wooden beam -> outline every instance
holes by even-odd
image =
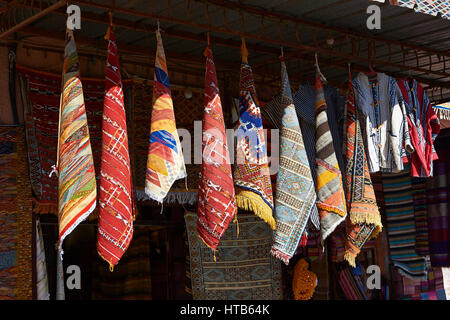
[[[58,9],[66,4],[66,0],[59,0],[59,1],[48,7],[42,10],[36,14],[24,20],[13,27],[7,30],[0,34],[0,40],[4,39],[5,38],[11,34],[20,30],[26,26],[36,21],[54,11]]]

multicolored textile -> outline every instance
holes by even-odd
[[[78,58],[72,30],[67,28],[64,66],[63,71],[63,86],[61,100],[59,126],[59,136],[56,170],[58,174],[58,202],[59,240],[58,247],[62,255],[62,247],[65,237],[72,232],[77,225],[87,218],[96,206],[96,199],[97,195],[95,173],[83,95],[82,86],[80,79]]]
[[[17,65],[20,87],[20,96],[24,107],[30,177],[34,199],[33,212],[43,214],[58,214],[58,179],[56,175],[49,176],[57,157],[58,135],[58,123],[61,92],[61,76],[31,69]],[[96,172],[99,178],[102,148],[102,120],[104,92],[104,79],[83,79],[83,92],[91,142]],[[95,209],[89,218],[95,217]]]
[[[172,100],[165,55],[162,40],[159,29],[156,31],[157,43],[157,49],[155,62],[155,66],[152,115],[150,133],[150,142],[148,154],[145,189],[146,194],[151,198],[161,203],[166,196],[175,180],[187,177],[183,154],[176,126]]]
[[[0,127],[0,187],[1,191],[0,198],[0,300],[32,300],[32,275],[33,271],[32,246],[32,235],[33,231],[32,216],[31,188],[27,168],[25,135],[23,127]]]
[[[390,3],[396,5],[403,7],[413,9],[418,12],[431,15],[436,17],[439,13],[443,19],[450,19],[450,3],[445,0],[390,0]],[[379,1],[381,0],[376,0]]]
[[[291,90],[285,63],[283,59],[281,62],[281,93],[283,110],[282,119],[282,125],[280,137],[280,155],[279,166],[276,183],[275,211],[276,215],[276,228],[274,236],[274,241],[271,252],[287,265],[296,251],[302,237],[306,237],[305,229],[313,211],[317,209],[315,203],[316,197],[314,185],[308,160],[296,112],[293,103]]]
[[[356,263],[355,268],[351,267],[348,267],[339,272],[338,278],[338,282],[347,300],[369,300],[367,289],[363,275],[364,275],[364,271],[362,267],[359,263]]]
[[[41,227],[40,220],[37,220],[36,223],[36,300],[50,300],[50,295],[48,285],[48,278],[45,253],[44,240],[42,235],[42,231]]]
[[[417,254],[415,250],[415,233],[414,206],[411,179],[411,172],[407,164],[407,170],[397,173],[383,173],[382,178],[385,208],[387,221],[387,229],[390,251],[391,260],[395,268],[404,276],[413,279],[425,279],[427,272],[427,265],[426,258]]]
[[[406,277],[402,277],[402,288],[399,300],[446,300],[446,293],[445,293],[442,270],[441,268],[430,268],[427,274],[427,278],[424,280],[413,280]]]
[[[448,137],[438,137],[436,147],[439,158],[434,164],[434,176],[426,179],[427,184],[426,188],[427,216],[428,235],[431,264],[434,267],[450,267],[450,213],[450,191],[450,146]]]
[[[234,183],[236,187],[236,201],[239,208],[252,211],[258,216],[270,225],[272,229],[275,229],[275,221],[272,214],[273,208],[273,203],[272,188],[268,163],[266,146],[261,115],[259,107],[251,68],[247,60],[248,53],[243,42],[241,71],[240,75],[239,126],[237,133],[236,164],[234,168]]]
[[[416,233],[415,234],[415,250],[417,254],[424,256],[429,255],[428,224],[427,203],[426,180],[425,178],[412,178],[412,184],[414,207],[414,216]]]
[[[152,300],[152,294],[151,272],[150,255],[150,233],[148,229],[136,228],[133,238],[128,249],[124,254],[119,264],[115,267],[114,272],[110,272],[108,269],[104,268],[104,264],[101,259],[96,259],[94,263],[92,279],[92,300]]]
[[[186,227],[189,244],[190,272],[193,300],[277,300],[282,299],[282,284],[281,263],[270,254],[272,231],[266,223],[253,214],[240,214],[239,219],[239,238],[237,238],[238,227],[235,223],[226,230],[216,251],[216,262],[212,261],[212,253],[196,235],[196,217],[195,213],[186,212],[185,217]]]
[[[133,235],[134,202],[133,198],[132,177],[128,147],[128,137],[120,70],[119,59],[113,26],[110,26],[105,37],[108,41],[108,49],[105,73],[105,92],[103,118],[102,137],[103,144],[100,176],[98,233],[97,242],[97,252],[110,266],[111,270],[117,264],[128,247]]]
[[[344,258],[353,267],[355,267],[355,258],[360,252],[365,243],[370,239],[375,237],[382,229],[381,217],[378,207],[368,168],[365,152],[359,116],[359,111],[355,108],[353,87],[351,81],[349,81],[349,87],[346,110],[346,149],[345,156],[346,170],[345,177],[346,195],[348,214],[346,221],[346,237]]]
[[[402,95],[395,79],[383,73],[379,73],[374,77],[369,78],[366,74],[360,72],[353,81],[354,92],[355,96],[355,105],[359,110],[366,122],[362,124],[364,141],[369,170],[371,173],[380,171],[387,172],[398,172],[404,170],[403,159],[407,154],[414,151],[409,134],[409,130],[405,106],[403,102]]]
[[[443,277],[443,284],[445,292],[446,298],[448,300],[450,300],[450,268],[448,267],[443,267],[441,269]]]
[[[197,229],[199,237],[204,241],[206,245],[215,250],[221,238],[237,211],[235,195],[229,152],[227,145],[225,126],[219,92],[218,84],[212,51],[208,45],[205,51],[206,63],[203,128],[202,139],[202,161],[199,182],[197,215],[198,213]]]
[[[417,177],[428,177],[433,175],[433,160],[437,160],[437,155],[433,144],[436,137],[440,131],[440,123],[422,86],[413,78],[411,87],[408,80],[399,80],[397,83],[401,91],[405,105],[409,129],[409,133],[414,150],[407,158],[411,164],[411,168],[412,176]]]
[[[317,207],[319,212],[321,236],[323,242],[346,217],[346,205],[341,173],[334,149],[333,141],[328,123],[326,108],[327,109],[323,90],[323,86],[319,71],[317,70],[315,87],[316,93],[316,106],[315,113],[316,135],[316,157],[315,161],[317,178],[316,182],[317,198]]]

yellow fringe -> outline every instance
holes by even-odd
[[[237,237],[239,237],[239,225],[237,217],[237,211],[236,209],[234,223],[236,223],[237,229]]]
[[[114,270],[114,264],[113,266],[110,262],[109,270],[110,268],[110,272],[113,272]]]
[[[202,241],[205,245],[213,251],[213,257],[215,263],[216,261],[216,249],[213,248],[205,242],[205,241],[199,234],[198,236]]]
[[[39,214],[53,214],[58,215],[58,209],[56,204],[50,204],[40,203],[35,199],[33,198],[34,205],[33,212]]]
[[[381,220],[381,215],[379,214],[369,214],[361,212],[350,212],[350,220],[352,224],[362,224],[360,223],[372,224],[376,226],[370,237],[370,240],[374,238],[381,232],[383,228]]]
[[[255,193],[245,190],[241,190],[237,196],[236,194],[236,201],[239,208],[249,211],[253,211],[256,215],[266,222],[274,231],[276,228],[276,223],[272,215],[272,211],[269,206],[265,204],[263,205],[259,202],[253,200],[245,195],[249,193],[253,194]]]
[[[350,266],[355,267],[356,267],[356,263],[355,261],[356,257],[352,254],[348,252],[345,252],[344,257],[344,259],[348,262]]]

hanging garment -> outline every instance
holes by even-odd
[[[417,254],[415,250],[415,232],[414,209],[413,194],[411,180],[411,173],[409,164],[407,164],[405,170],[399,173],[383,173],[382,177],[383,191],[387,223],[387,230],[391,259],[395,268],[404,276],[413,279],[424,279],[427,274],[427,265],[426,258]]]
[[[412,176],[417,177],[428,177],[433,175],[433,160],[437,160],[437,155],[435,151],[433,143],[440,130],[440,123],[422,86],[413,78],[411,87],[408,80],[399,80],[397,83],[401,91],[405,105],[409,129],[409,133],[414,150],[407,158],[411,164],[411,168]]]
[[[161,203],[166,196],[175,181],[187,177],[181,145],[177,131],[174,113],[165,55],[161,35],[159,29],[156,31],[157,43],[157,50],[155,62],[155,67],[153,97],[153,104],[150,135],[150,144],[148,154],[147,167],[145,185],[145,193],[151,198]]]
[[[412,153],[414,149],[410,139],[405,106],[402,99],[400,90],[395,80],[383,73],[378,73],[375,78],[369,78],[363,73],[359,73],[353,81],[355,97],[355,105],[365,119],[365,123],[362,123],[364,143],[366,150],[369,172],[398,172],[404,169],[403,163],[403,159],[408,153]]]
[[[345,155],[346,171],[345,176],[346,196],[348,212],[348,216],[346,220],[346,233],[345,252],[344,257],[352,267],[355,267],[355,258],[360,252],[365,243],[370,239],[375,237],[382,229],[381,216],[378,207],[367,164],[363,141],[359,115],[359,111],[355,108],[353,86],[350,80],[349,85],[346,110],[346,146]]]
[[[317,209],[315,204],[316,198],[315,190],[310,168],[296,112],[293,103],[292,95],[285,62],[281,61],[281,93],[283,110],[282,117],[282,125],[280,137],[280,154],[279,166],[276,183],[275,211],[276,215],[276,229],[274,235],[274,241],[271,253],[287,264],[296,251],[301,238],[306,239],[305,229],[313,211]],[[306,241],[302,242],[306,246]]]
[[[317,207],[319,212],[321,236],[323,242],[327,238],[346,217],[346,206],[341,173],[334,149],[333,142],[328,123],[326,108],[327,109],[323,90],[323,86],[319,70],[316,71],[316,106],[315,113],[316,135],[316,157],[315,161],[317,178],[316,182],[317,200]]]
[[[50,300],[50,295],[48,285],[48,278],[46,262],[44,242],[40,220],[36,220],[36,300]]]
[[[113,27],[110,25],[106,37],[108,44],[107,61],[105,71],[105,90],[102,133],[102,156],[100,176],[98,233],[97,242],[97,252],[110,266],[111,270],[117,264],[128,247],[133,236],[134,203],[133,198],[132,176],[130,162],[126,119],[118,53]]]
[[[82,87],[80,79],[79,62],[72,30],[67,29],[63,75],[63,87],[61,97],[59,124],[59,135],[57,161],[55,169],[58,174],[58,198],[59,240],[58,249],[62,257],[62,250],[63,240],[95,209],[97,193],[93,157],[91,147]]]
[[[225,126],[219,92],[217,77],[212,52],[209,46],[205,49],[206,65],[204,103],[205,106],[204,111],[202,141],[202,161],[199,178],[198,204],[197,215],[198,215],[197,226],[198,235],[204,242],[209,247],[215,251],[223,234],[231,221],[235,216],[237,210],[235,196],[229,152],[227,145]]]
[[[240,80],[240,89],[239,110],[240,116],[237,134],[236,163],[234,171],[234,183],[236,187],[236,200],[238,207],[248,210],[252,210],[255,214],[268,223],[275,230],[275,221],[272,215],[273,207],[273,202],[272,189],[267,157],[267,152],[260,110],[258,104],[251,68],[248,63],[247,58],[248,53],[243,42],[243,47]]]

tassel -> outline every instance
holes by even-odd
[[[110,262],[109,268],[110,272],[113,272],[114,270],[114,265],[111,263]]]
[[[215,263],[216,261],[216,250],[213,250],[213,259]]]
[[[235,218],[233,222],[236,223],[237,231],[237,237],[239,237],[239,225],[237,217],[237,211],[236,209]]]
[[[307,244],[307,240],[308,238],[306,234],[303,234],[301,239],[300,241],[300,245],[301,247],[305,247]]]

